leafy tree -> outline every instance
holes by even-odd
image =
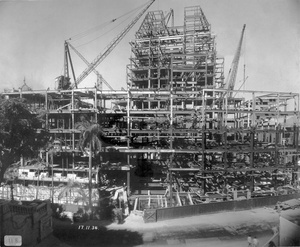
[[[12,182],[18,175],[18,168],[20,165],[20,161],[15,163],[14,163],[9,166],[6,170],[4,174],[4,178],[6,181],[10,181],[10,185],[11,197],[10,195],[11,200],[14,200],[13,188],[13,184]]]
[[[48,137],[47,133],[44,131],[36,131],[42,127],[43,120],[41,116],[42,115],[32,114],[29,110],[24,99],[6,99],[0,98],[0,182],[2,182],[4,173],[10,165],[19,161],[21,157],[28,158],[36,157],[37,154],[40,148],[44,146],[47,141]]]
[[[101,152],[102,144],[101,137],[99,137],[104,135],[104,133],[100,125],[96,123],[89,122],[84,116],[81,116],[80,120],[82,121],[78,122],[77,121],[75,128],[81,130],[80,147],[84,153],[86,148],[88,149],[89,161],[89,205],[91,211],[92,209],[92,166],[93,156],[95,157],[100,150]]]

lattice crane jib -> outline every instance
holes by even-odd
[[[141,17],[146,11],[153,3],[156,0],[151,0],[146,6],[146,7],[142,9],[139,13],[131,22],[118,36],[114,38],[104,50],[104,52],[98,55],[83,72],[79,76],[76,80],[77,85],[83,80],[100,64],[110,53],[118,44],[130,30]],[[73,89],[76,85],[74,82],[71,86]]]
[[[234,58],[232,62],[231,68],[230,68],[228,76],[225,84],[225,88],[229,90],[229,91],[234,90],[237,74],[239,62],[242,46],[243,38],[246,25],[244,24],[241,35],[237,50],[236,51]],[[232,92],[230,92],[228,97],[232,97]]]
[[[99,84],[100,88],[98,89],[102,90],[102,83],[106,84],[107,86],[110,90],[115,91],[111,86],[103,77],[95,68],[92,70],[97,76],[97,84]],[[66,42],[71,49],[84,61],[87,66],[91,66],[91,65],[79,51],[70,43],[66,41]],[[74,83],[76,86],[77,82],[76,79]]]

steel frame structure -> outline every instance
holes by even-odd
[[[130,176],[137,167],[142,166],[146,169],[151,168],[169,188],[170,205],[175,205],[176,199],[172,201],[174,191],[196,195],[223,188],[214,185],[214,180],[224,177],[221,187],[232,182],[232,176],[252,191],[264,173],[272,178],[272,185],[276,187],[278,172],[296,174],[299,151],[299,94],[286,92],[244,91],[224,89],[224,59],[217,56],[214,37],[211,33],[210,26],[200,7],[185,7],[183,26],[169,25],[167,16],[161,11],[149,12],[135,35],[136,39],[130,43],[132,54],[127,70],[127,91],[100,90],[95,87],[78,89],[5,92],[3,95],[8,98],[26,98],[33,115],[43,110],[46,115],[46,125],[41,127],[49,132],[56,139],[60,139],[63,143],[57,158],[58,170],[67,173],[77,173],[76,162],[83,159],[78,148],[79,132],[74,126],[83,114],[91,121],[99,123],[105,131],[108,144],[103,146],[101,154],[109,160],[103,164],[99,161],[96,166],[95,175],[99,169],[108,170],[126,171],[128,192],[131,192],[131,180]],[[125,156],[119,162],[108,162],[117,153]],[[243,97],[228,97],[234,93]],[[268,156],[270,162],[266,162]]]

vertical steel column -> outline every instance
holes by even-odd
[[[252,120],[251,125],[253,127],[255,127],[256,123],[256,99],[254,91],[252,94],[252,118],[251,122]]]
[[[206,166],[206,154],[205,150],[206,142],[206,133],[205,128],[206,130],[206,126],[205,123],[202,127],[202,158],[203,168],[202,175],[205,175],[201,179],[201,185],[203,193],[206,193],[206,179],[204,178],[206,175],[205,170]]]
[[[254,129],[255,128],[251,127],[250,132],[250,165],[252,169],[254,168],[254,133],[255,135]],[[254,171],[253,169],[251,172],[250,192],[253,192],[254,190],[254,185],[255,187],[254,180]]]
[[[205,88],[202,92],[202,117],[203,121],[202,128],[202,158],[203,168],[202,175],[205,175],[206,177],[206,173],[204,173],[206,166],[206,151],[205,153],[206,145],[206,100],[205,93],[206,95],[206,91]],[[205,193],[206,191],[206,182],[205,178],[202,178],[201,184],[203,192]]]
[[[47,132],[49,127],[49,121],[48,123],[49,119],[49,115],[48,102],[48,94],[46,90],[45,95],[45,105],[46,113],[45,128]]]
[[[206,53],[205,59],[206,63],[205,61],[205,88],[207,88],[207,83],[208,69],[207,64],[208,64],[207,60],[209,59],[207,59],[208,57]]]
[[[96,118],[98,117],[97,114],[98,116],[97,111],[97,104],[98,100],[97,93],[97,87],[95,87],[94,94],[95,92],[94,99],[94,112],[95,122],[98,123],[98,119]]]
[[[225,171],[227,171],[228,165],[228,161],[227,163],[228,159],[228,154],[227,139],[227,130],[225,127],[224,136],[224,143],[225,151],[224,155],[225,153],[224,165]]]
[[[223,118],[225,122],[224,127],[228,126],[227,125],[228,113],[228,98],[230,94],[231,93],[226,93],[225,100],[225,117]]]
[[[250,129],[251,127],[250,134],[250,160],[251,168],[254,168],[254,140],[256,128],[255,129],[256,117],[256,112],[255,114],[256,108],[256,101],[255,94],[256,93],[252,92],[252,115]],[[254,172],[252,169],[251,183],[250,188],[250,192],[254,192],[255,182],[253,174],[254,176]],[[250,106],[250,101],[249,104]]]
[[[170,74],[171,74],[170,77],[170,149],[173,149],[173,63],[174,59],[173,55],[171,55]],[[171,208],[173,205],[173,182],[172,171],[170,170],[173,166],[173,152],[170,156],[169,169],[169,188],[170,198],[170,202]]]
[[[75,115],[74,110],[75,112],[74,105],[74,89],[72,89],[71,94],[71,116],[72,120],[70,121],[72,121],[71,125],[72,133],[72,167],[74,170],[75,166],[74,168],[75,158]]]
[[[170,201],[170,205],[171,207],[175,206],[173,204],[173,177],[171,168],[173,167],[174,152],[170,155],[169,170],[169,189]]]
[[[174,57],[175,56],[171,55],[171,69],[170,67],[171,71],[170,84],[170,136],[171,134],[170,141],[170,148],[173,149],[173,91],[174,93],[173,88],[173,67]]]
[[[130,100],[131,98],[130,88],[131,87],[127,86],[127,147],[129,150],[130,146],[130,127],[131,121],[130,114],[130,110],[132,106],[132,101]],[[131,162],[130,157],[130,153],[128,153],[127,156],[127,164],[129,168],[129,171],[127,171],[127,195],[130,196],[130,172],[131,168],[130,163]],[[128,86],[128,83],[127,84]]]

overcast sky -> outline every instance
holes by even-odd
[[[43,0],[37,1],[13,0],[0,1],[0,93],[5,88],[17,88],[21,86],[25,77],[28,85],[34,89],[55,88],[55,78],[63,73],[64,41],[73,36],[72,43],[88,61],[92,61],[119,32],[133,19],[137,12],[129,12],[146,3],[146,0]],[[236,84],[236,89],[241,85],[243,64],[246,63],[246,73],[248,77],[245,89],[254,90],[274,90],[300,93],[300,24],[299,20],[300,6],[300,0],[156,0],[148,10],[162,10],[167,13],[172,7],[175,17],[175,25],[183,26],[183,19],[184,7],[200,5],[216,36],[218,57],[225,57],[225,76],[227,75],[232,59],[237,48],[243,25],[246,24],[246,29],[242,55],[240,61],[239,73]],[[145,14],[106,59],[96,68],[110,84],[114,89],[126,88],[126,66],[129,62],[130,52],[129,41],[134,39],[134,35],[143,20]],[[73,54],[76,77],[87,67]],[[93,86],[96,80],[95,75],[91,75],[81,83],[81,87]],[[120,17],[115,23],[109,24],[110,20]],[[79,40],[77,34],[88,34]]]

